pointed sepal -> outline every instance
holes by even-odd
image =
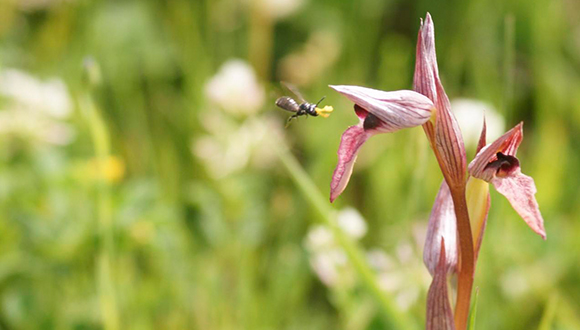
[[[445,242],[442,238],[441,245],[440,258],[430,287],[428,292],[427,303],[426,330],[455,330],[455,325],[448,292],[447,273],[447,266],[445,251]]]
[[[443,181],[437,194],[429,220],[423,255],[424,262],[430,273],[433,275],[441,259],[441,242],[443,238],[446,243],[445,252],[446,256],[445,267],[447,273],[455,272],[458,260],[457,243],[457,231],[456,218],[450,190],[446,182]]]

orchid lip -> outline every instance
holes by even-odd
[[[509,175],[515,171],[520,166],[519,161],[515,156],[505,155],[499,151],[496,155],[497,159],[493,161],[485,166],[484,171],[491,170],[495,170],[495,177],[505,177]]]

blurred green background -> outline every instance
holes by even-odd
[[[527,227],[504,198],[492,189],[492,206],[474,283],[479,289],[477,329],[580,329],[580,175],[580,2],[572,0],[448,1],[360,0],[173,0],[163,1],[1,0],[0,9],[0,329],[381,329],[403,324],[413,329],[424,327],[425,297],[431,278],[422,264],[422,243],[429,213],[442,177],[421,128],[375,136],[363,147],[348,189],[331,207],[339,212],[340,227],[328,226],[334,219],[326,202],[340,136],[346,127],[357,122],[350,103],[328,88],[327,84],[352,84],[386,90],[411,89],[416,37],[421,18],[429,11],[435,22],[439,66],[444,85],[470,135],[478,135],[483,108],[499,135],[523,119],[525,136],[519,155],[523,172],[535,178],[540,207],[545,219],[548,239],[544,242]],[[331,118],[301,118],[284,130],[288,113],[274,107],[275,98],[288,93],[280,87],[280,80],[293,82],[312,103],[327,94],[325,103],[336,107]],[[365,262],[352,264],[353,251]],[[468,143],[468,161],[473,157],[473,145]]]

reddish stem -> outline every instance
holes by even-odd
[[[457,330],[463,330],[467,328],[471,296],[473,284],[475,263],[474,259],[473,240],[470,224],[468,211],[465,194],[465,185],[460,186],[450,187],[452,197],[457,221],[457,227],[459,239],[460,251],[460,260],[458,276],[458,281],[457,298],[455,308],[455,325]]]
[[[458,279],[458,285],[455,309],[455,324],[456,330],[465,330],[467,327],[474,276],[475,263],[473,243],[473,238],[470,223],[466,199],[466,180],[458,180],[462,182],[455,182],[454,178],[447,173],[445,164],[442,158],[435,142],[435,131],[432,122],[427,122],[423,127],[439,164],[443,175],[450,189],[456,216],[459,244],[460,252],[459,250]],[[464,176],[465,170],[462,171]]]

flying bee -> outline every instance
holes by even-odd
[[[309,115],[314,117],[319,116],[327,118],[333,110],[333,106],[325,106],[323,109],[317,107],[326,97],[322,97],[317,103],[310,103],[305,100],[300,93],[296,87],[287,83],[282,82],[286,87],[296,95],[301,103],[300,104],[292,98],[288,96],[284,96],[280,97],[276,100],[276,105],[281,108],[287,111],[295,113],[288,119],[286,127],[288,126],[293,119],[302,116],[307,116]]]

